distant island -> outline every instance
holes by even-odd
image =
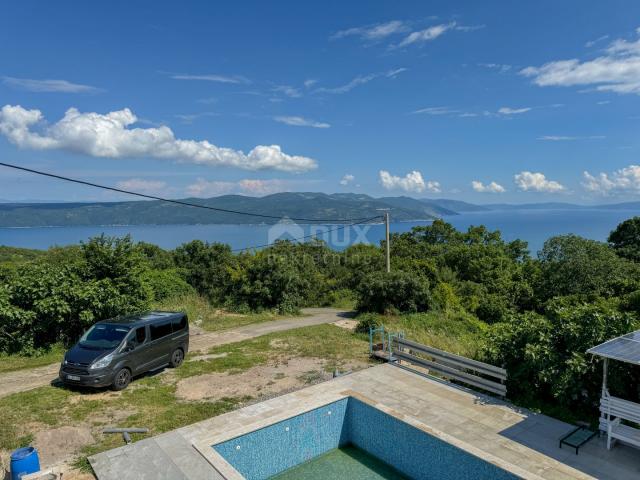
[[[478,205],[450,199],[417,199],[404,196],[375,198],[365,194],[345,193],[330,194],[309,192],[287,192],[258,197],[227,195],[205,199],[197,198],[181,199],[187,202],[212,207],[280,217],[319,219],[333,219],[341,221],[357,218],[368,218],[383,214],[382,210],[389,210],[393,221],[407,221],[428,220],[464,213],[497,210],[536,209],[580,209],[591,208],[625,210],[640,210],[640,202],[636,202],[591,206],[586,206],[567,203],[511,204],[498,204]],[[276,223],[278,219],[261,218],[196,208],[153,200],[143,201],[72,203],[0,203],[0,227],[84,226],[107,225],[154,225],[239,224]]]

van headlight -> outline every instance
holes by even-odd
[[[114,354],[112,353],[111,353],[93,363],[89,366],[89,369],[97,369],[106,368],[110,364],[113,359]]]

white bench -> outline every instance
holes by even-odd
[[[621,423],[624,420],[640,424],[640,404],[621,399],[610,395],[607,393],[601,398],[600,409],[601,414],[600,423],[600,430],[607,432],[607,448],[610,449],[614,441],[618,440],[634,446],[640,448],[640,430]]]

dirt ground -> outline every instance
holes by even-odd
[[[178,398],[185,400],[206,400],[213,401],[228,397],[250,397],[269,396],[279,392],[302,387],[308,384],[331,378],[331,374],[324,371],[324,360],[315,358],[294,358],[255,367],[241,373],[232,374],[226,373],[214,373],[196,376],[184,379],[178,382],[176,394]]]
[[[357,325],[358,325],[358,321],[357,320],[347,319],[343,319],[337,321],[333,323],[333,325],[352,331],[354,331]]]

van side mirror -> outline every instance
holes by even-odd
[[[123,350],[125,352],[133,351],[134,350],[136,345],[135,344],[132,340],[128,340]]]

